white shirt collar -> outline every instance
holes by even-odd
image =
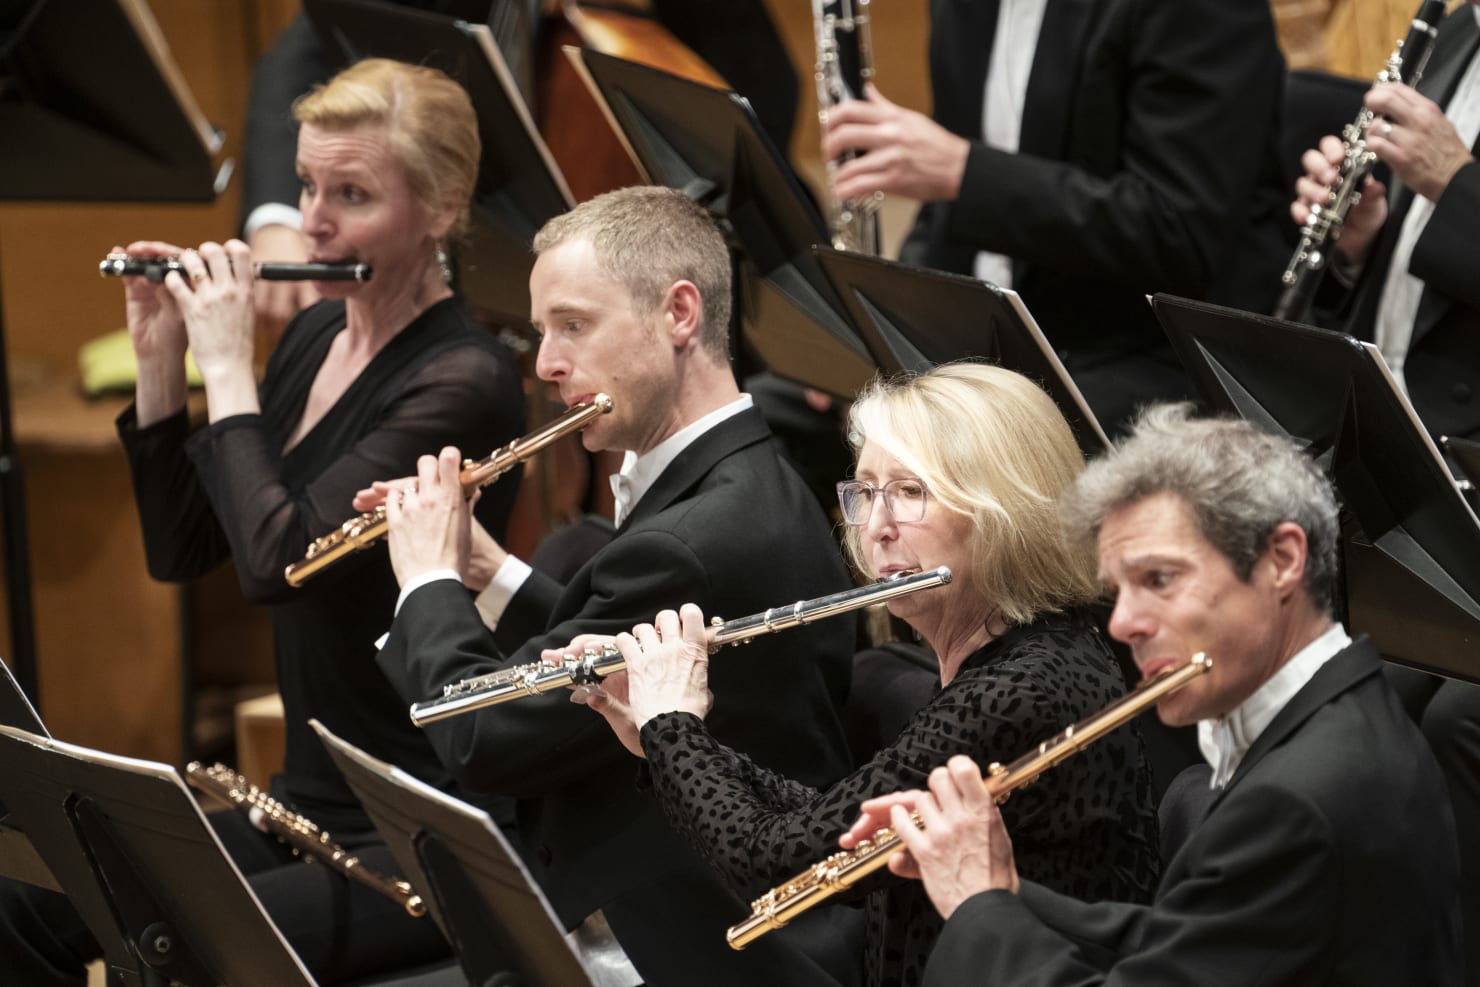
[[[693,422],[678,431],[641,456],[630,450],[627,451],[620,471],[609,478],[615,501],[615,524],[620,527],[635,505],[678,455],[701,436],[720,423],[752,407],[752,396],[743,392],[740,397]]]
[[[1339,623],[1334,623],[1329,629],[1298,652],[1239,706],[1225,716],[1198,722],[1198,742],[1203,755],[1213,769],[1211,787],[1221,788],[1227,785],[1249,749],[1274,718],[1329,659],[1350,645],[1351,639]]]

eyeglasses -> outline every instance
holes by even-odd
[[[858,526],[868,523],[878,494],[882,494],[887,511],[892,521],[908,523],[923,520],[927,499],[927,489],[923,480],[907,477],[892,480],[880,487],[858,480],[839,482],[836,487],[841,511],[847,524]]]

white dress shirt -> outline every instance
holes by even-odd
[[[615,522],[619,528],[635,505],[678,455],[701,436],[723,421],[752,407],[754,402],[749,394],[742,394],[739,398],[689,424],[641,456],[629,450],[619,472],[609,478],[616,499]],[[488,585],[477,597],[476,604],[484,623],[491,628],[496,626],[508,604],[532,572],[528,564],[510,554]],[[402,592],[402,601],[410,593],[408,589]]]
[[[1351,639],[1339,623],[1334,623],[1329,629],[1296,654],[1239,706],[1225,716],[1198,722],[1198,741],[1201,752],[1213,770],[1211,788],[1222,788],[1228,783],[1249,749],[1274,718],[1328,660],[1350,645]]]
[[[1011,153],[1018,152],[1026,94],[1047,0],[1001,0],[983,102],[983,139],[988,146]],[[1012,288],[1012,262],[1006,255],[983,251],[975,255],[974,276],[1005,289]]]
[[[1395,245],[1379,302],[1373,338],[1394,377],[1406,392],[1406,383],[1403,370],[1424,288],[1423,282],[1409,272],[1412,252],[1435,208],[1435,202],[1416,194],[1406,214]],[[1466,147],[1473,147],[1480,134],[1480,56],[1473,56],[1444,112]],[[1480,23],[1480,6],[1471,10]]]

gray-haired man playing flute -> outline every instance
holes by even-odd
[[[1455,827],[1437,765],[1384,678],[1372,643],[1350,639],[1330,614],[1336,581],[1336,507],[1327,481],[1293,446],[1237,421],[1190,421],[1181,407],[1161,407],[1143,415],[1131,439],[1089,468],[1063,503],[1070,528],[1097,539],[1101,576],[1118,594],[1110,633],[1129,644],[1144,676],[1206,651],[1213,669],[1159,703],[1158,713],[1167,724],[1196,724],[1213,775],[1201,819],[1169,862],[1152,905],[1078,901],[1018,878],[1009,836],[973,762],[961,756],[931,774],[928,792],[900,793],[867,802],[845,845],[852,845],[884,823],[894,826],[908,849],[889,864],[898,874],[919,876],[947,925],[927,968],[926,984],[990,983],[999,987],[1071,984],[1448,985],[1461,983]],[[907,807],[918,810],[926,830],[910,825]]]

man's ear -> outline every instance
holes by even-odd
[[[702,323],[702,299],[697,287],[689,280],[679,280],[670,286],[664,304],[664,312],[671,341],[675,348],[685,348],[699,331]]]
[[[1274,587],[1282,597],[1302,584],[1308,556],[1308,545],[1306,533],[1297,523],[1286,521],[1277,525],[1268,538],[1265,551],[1259,562],[1260,566],[1267,566]]]

